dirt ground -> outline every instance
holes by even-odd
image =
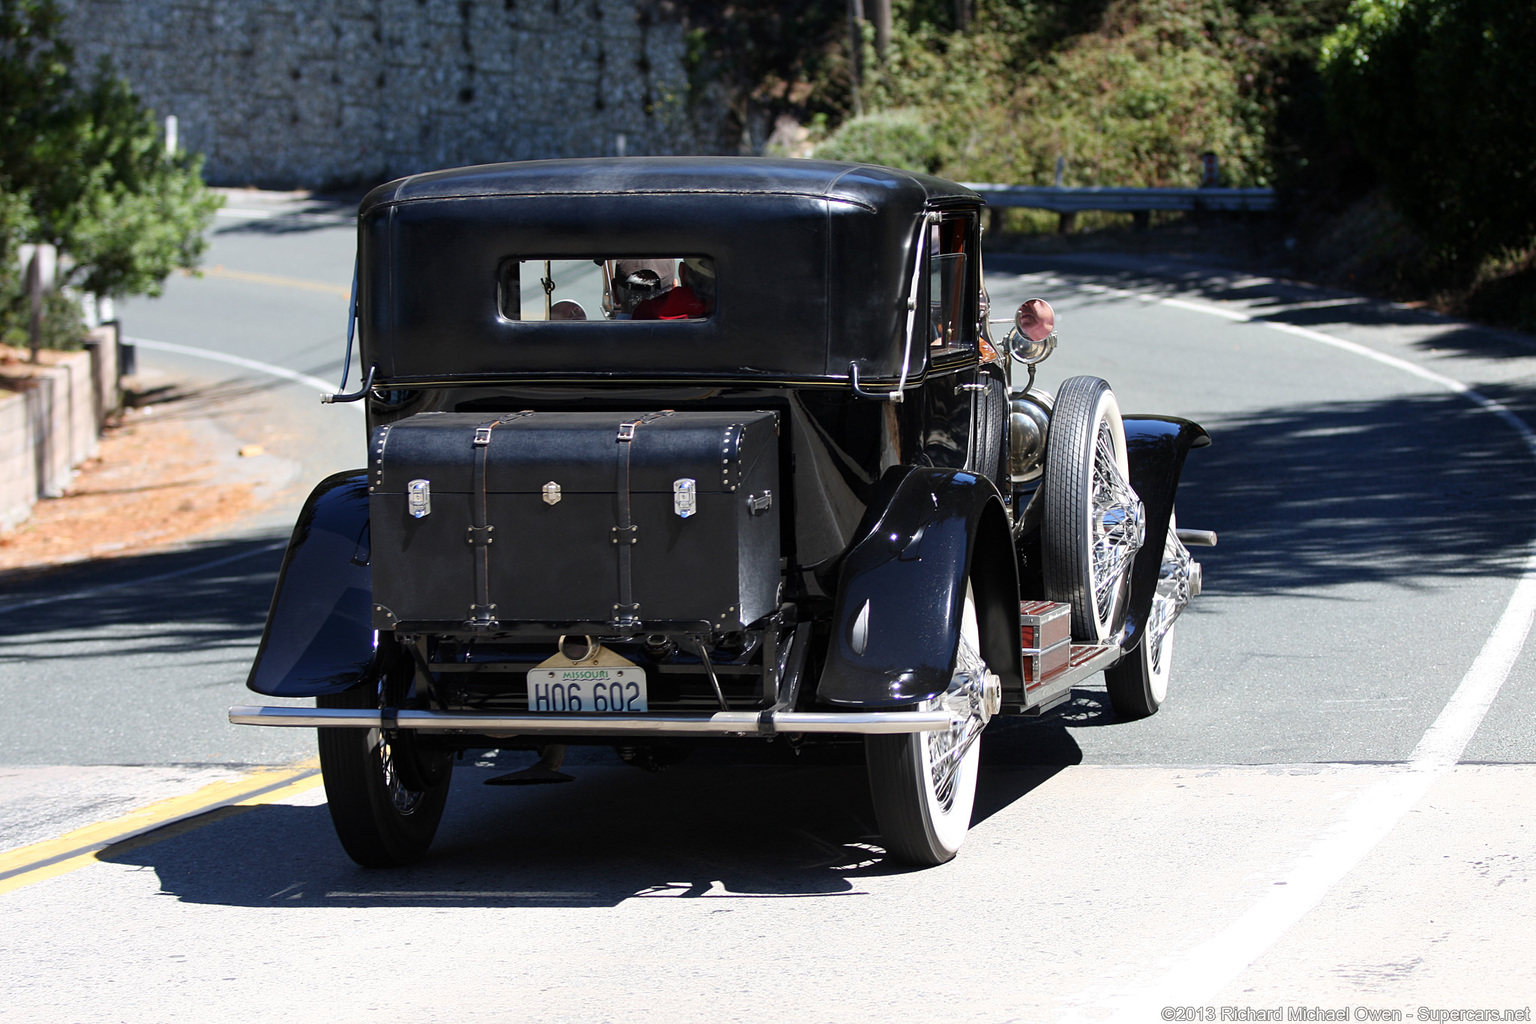
[[[256,506],[255,483],[232,478],[225,466],[228,456],[197,422],[149,407],[126,410],[121,423],[108,428],[101,440],[98,455],[82,465],[63,497],[39,500],[28,520],[0,536],[0,582],[72,562],[138,553],[173,546],[230,526]],[[257,445],[239,449],[242,457],[262,454]]]

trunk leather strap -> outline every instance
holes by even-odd
[[[472,524],[466,531],[466,542],[473,548],[472,555],[475,601],[471,604],[466,628],[488,630],[499,626],[495,604],[490,601],[489,550],[495,538],[495,528],[488,521],[487,469],[491,439],[494,429],[511,420],[533,415],[531,410],[525,410],[474,428],[473,447],[471,510]]]
[[[498,623],[495,614],[495,605],[490,601],[489,584],[489,549],[494,537],[494,528],[488,524],[488,498],[486,484],[489,445],[494,428],[502,423],[499,419],[475,429],[473,437],[473,473],[471,503],[472,524],[466,532],[466,540],[473,548],[472,555],[475,596],[466,625],[478,629],[494,628]]]
[[[618,600],[614,607],[614,624],[621,627],[631,627],[639,624],[639,605],[633,600],[632,546],[638,542],[638,526],[633,523],[631,512],[631,449],[637,427],[672,414],[671,409],[660,412],[647,414],[639,419],[620,422],[616,436],[617,462],[616,511],[617,525],[612,528],[612,543],[617,547],[618,587]]]

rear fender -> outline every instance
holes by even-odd
[[[344,692],[366,675],[375,657],[376,637],[372,624],[368,488],[365,470],[338,473],[321,482],[305,502],[287,548],[256,657],[247,680],[249,689],[271,696],[307,697]]]
[[[1002,677],[1005,694],[1022,693],[1022,670],[1018,628],[1018,583],[1010,536],[1000,494],[990,481],[971,473],[932,469],[910,469],[895,488],[873,528],[848,553],[842,563],[827,654],[816,694],[823,702],[872,709],[902,706],[930,699],[948,689],[951,674],[967,575],[972,581],[984,660]]]
[[[1210,444],[1209,435],[1197,423],[1172,417],[1126,416],[1123,421],[1126,434],[1131,485],[1144,504],[1146,519],[1146,540],[1136,557],[1132,568],[1130,601],[1120,646],[1128,652],[1139,643],[1155,592],[1162,561],[1163,547],[1159,540],[1166,536],[1183,465],[1189,450]]]

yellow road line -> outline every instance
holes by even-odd
[[[247,271],[231,270],[219,265],[209,268],[203,268],[201,273],[208,276],[268,285],[314,291],[335,295],[350,300],[351,292],[349,287],[329,283]]]
[[[239,778],[211,783],[191,793],[160,800],[115,819],[86,826],[58,838],[0,853],[0,894],[86,866],[111,847],[141,837],[147,838],[136,846],[167,839],[200,826],[264,804],[275,803],[321,784],[317,763],[313,759],[287,768],[261,770]],[[188,822],[190,827],[171,830],[150,839],[145,835],[177,822]]]

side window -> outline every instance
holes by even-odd
[[[974,306],[976,297],[973,243],[975,222],[974,215],[949,216],[930,226],[928,280],[930,357],[940,358],[974,352],[976,347]]]

